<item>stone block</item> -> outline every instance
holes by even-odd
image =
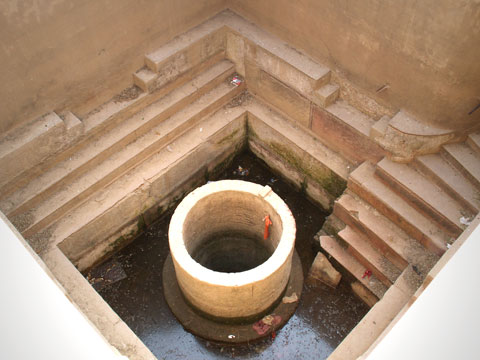
[[[148,92],[154,89],[155,85],[158,75],[154,72],[147,68],[142,68],[133,74],[133,78],[134,84],[143,90],[143,91]]]
[[[248,62],[255,63],[256,63],[257,45],[252,41],[247,38],[245,38],[245,54],[244,52],[245,58],[245,62],[250,61]]]
[[[226,57],[235,64],[236,69],[237,73],[244,77],[245,77],[245,38],[233,32],[227,32],[226,37]]]
[[[388,116],[384,116],[377,121],[373,125],[370,130],[370,138],[374,139],[379,138],[385,136],[388,126],[390,119]]]
[[[316,105],[312,105],[312,131],[320,137],[325,142],[345,156],[353,162],[359,163],[368,160],[375,162],[379,161],[384,155],[384,150],[374,142],[366,135],[362,132],[358,131],[355,126],[351,126],[349,119],[345,117],[340,119],[329,111]]]
[[[315,90],[329,81],[331,76],[330,70],[326,67],[318,63],[296,49],[291,47],[281,39],[263,30],[235,15],[226,15],[223,20],[228,28],[247,39],[246,43],[250,45],[245,53],[247,59],[255,63],[262,69],[268,72],[281,81],[295,89],[307,97]]]
[[[189,41],[187,36],[185,36],[185,41],[179,43],[177,51],[172,51],[169,44],[155,52],[146,56],[145,61],[149,69],[159,74],[155,82],[154,88],[158,88],[166,84],[178,76],[209,59],[219,53],[224,53],[225,49],[225,31],[224,27],[217,30],[207,34],[194,42]]]
[[[0,167],[2,170],[0,173],[0,186],[4,185],[26,170],[32,167],[51,155],[57,152],[65,146],[65,137],[66,133],[65,124],[59,116],[52,112],[29,123],[21,127],[15,129],[3,135],[0,139]]]
[[[468,135],[467,141],[466,141],[469,146],[477,152],[480,153],[480,132],[475,132],[477,133],[472,133]]]
[[[420,122],[403,111],[400,111],[390,120],[388,126],[383,133],[376,133],[374,139],[384,149],[391,153],[391,157],[394,161],[401,162],[408,162],[420,155],[435,153],[439,151],[442,145],[459,139],[457,135],[452,131],[438,128],[426,125]]]
[[[307,281],[311,282],[317,280],[318,280],[331,287],[336,288],[341,279],[341,275],[331,264],[323,253],[318,252],[315,258],[308,275]]]
[[[262,47],[257,47],[256,62],[260,68],[306,96],[310,95],[314,90],[328,81],[328,76],[329,72],[328,69],[323,70],[326,71],[320,75],[313,77],[290,64],[288,60],[287,54],[281,54],[286,57],[280,57],[273,54]]]
[[[72,143],[74,142],[83,134],[84,128],[82,121],[75,116],[72,112],[69,111],[64,114],[63,119],[63,120],[65,124],[66,134],[66,138],[67,142]]]
[[[377,302],[378,298],[363,285],[360,282],[356,281],[350,284],[353,292],[366,304],[370,307],[374,306]]]
[[[274,107],[282,112],[299,124],[310,129],[310,101],[291,88],[259,68],[254,64],[247,60],[246,67],[246,75],[248,84],[251,91]]]
[[[313,100],[317,103],[324,108],[325,108],[334,103],[337,99],[339,95],[339,86],[334,84],[326,84],[314,92],[314,95]]]

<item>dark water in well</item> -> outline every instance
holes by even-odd
[[[368,308],[352,294],[348,284],[342,281],[336,290],[321,286],[315,287],[305,286],[296,312],[286,325],[276,333],[276,338],[269,337],[252,344],[236,345],[215,344],[196,337],[184,330],[171,313],[163,297],[162,278],[163,263],[169,251],[167,232],[171,214],[167,214],[147,229],[145,233],[114,256],[109,261],[122,267],[125,274],[122,279],[99,288],[100,294],[155,355],[159,359],[325,359],[367,312]],[[233,161],[232,166],[221,175],[221,179],[240,179],[271,186],[276,193],[283,198],[292,211],[297,223],[296,249],[300,256],[305,276],[319,248],[312,238],[322,225],[326,215],[276,175],[271,172],[251,155],[247,153],[237,156]],[[238,171],[239,166],[249,171]]]
[[[223,272],[227,273],[247,271],[256,267],[268,260],[272,252],[256,239],[244,234],[218,234],[202,241],[193,252],[191,255],[194,260],[203,266],[211,270],[218,272]]]

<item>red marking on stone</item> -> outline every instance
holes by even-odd
[[[267,239],[269,236],[269,227],[274,224],[272,222],[270,219],[269,215],[266,215],[264,219],[265,225],[264,235],[264,239]]]
[[[372,274],[372,271],[367,269],[366,271],[365,269],[364,275],[363,273],[362,279],[368,276],[369,280]]]

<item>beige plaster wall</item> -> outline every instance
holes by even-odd
[[[214,15],[225,7],[225,0],[23,0],[0,1],[0,97],[2,105],[0,109],[0,134],[13,127],[52,110],[61,111],[66,108],[73,111],[79,116],[110,98],[114,94],[131,84],[131,73],[143,66],[143,54],[155,49],[176,35]]]
[[[445,128],[463,130],[480,124],[480,109],[472,114],[467,115],[480,101],[480,0],[361,0],[260,0],[228,0],[228,5],[231,9],[254,22],[259,26],[279,36],[292,45],[301,49],[313,57],[338,71],[381,103],[387,102],[397,108],[405,109],[426,122]],[[376,94],[376,90],[387,84],[389,89]]]

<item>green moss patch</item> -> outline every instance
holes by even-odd
[[[346,188],[347,184],[346,181],[341,178],[325,167],[319,166],[312,161],[308,161],[309,157],[301,158],[285,145],[278,142],[270,142],[269,146],[273,152],[274,152],[299,171],[316,182],[334,197],[340,196]]]

